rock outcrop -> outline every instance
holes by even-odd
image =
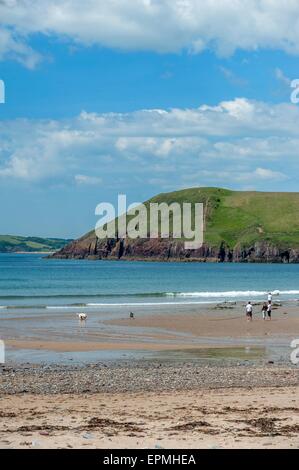
[[[258,262],[281,263],[299,263],[299,249],[281,249],[266,242],[257,242],[247,248],[236,245],[232,250],[223,242],[217,247],[208,246],[206,243],[200,249],[194,250],[186,250],[182,241],[173,240],[151,239],[134,240],[122,239],[97,240],[95,235],[87,238],[75,241],[63,248],[52,256],[54,258],[77,259],[107,259],[167,261],[175,261],[224,262]]]

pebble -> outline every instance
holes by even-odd
[[[200,361],[184,362],[166,362],[132,361],[107,364],[92,364],[92,366],[50,365],[46,368],[42,365],[6,367],[1,375],[0,388],[0,395],[11,395],[24,393],[37,394],[56,394],[60,393],[87,394],[100,392],[119,393],[125,392],[148,391],[189,390],[203,388],[265,386],[286,386],[299,385],[299,366],[277,363],[273,364],[248,362],[249,363],[231,362],[216,362],[208,364]]]
[[[94,438],[93,434],[89,433],[86,433],[82,435],[83,438],[88,440],[93,439],[94,439]]]

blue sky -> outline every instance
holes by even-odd
[[[205,0],[136,0],[133,10],[131,2],[120,0],[106,2],[87,0],[89,8],[81,12],[78,0],[66,1],[31,0],[27,3],[5,0],[0,5],[0,77],[6,85],[6,103],[0,105],[0,233],[31,235],[77,237],[93,227],[96,221],[94,211],[97,204],[103,201],[115,202],[119,193],[127,193],[129,203],[144,200],[158,193],[194,186],[219,186],[239,189],[298,191],[298,136],[299,106],[290,103],[291,80],[299,77],[299,4],[290,0],[280,7],[277,2],[247,0],[233,3],[223,0],[221,4]]]

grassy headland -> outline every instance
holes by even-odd
[[[27,237],[18,236],[6,235],[0,235],[0,253],[23,252],[51,252],[56,251],[62,248],[72,240],[54,238]]]

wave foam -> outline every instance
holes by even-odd
[[[226,298],[249,297],[258,297],[267,295],[269,291],[262,291],[248,290],[246,291],[222,291],[216,292],[218,291],[206,292],[170,292],[166,293],[167,296],[172,297],[182,297],[205,298]],[[282,295],[294,295],[299,294],[299,290],[295,290],[285,291],[274,290],[271,294],[275,296]]]
[[[192,301],[181,301],[179,302],[151,302],[119,303],[93,303],[87,304],[87,306],[92,307],[116,307],[147,306],[151,306],[180,305],[185,305],[208,304],[213,302],[203,301],[196,302]]]

